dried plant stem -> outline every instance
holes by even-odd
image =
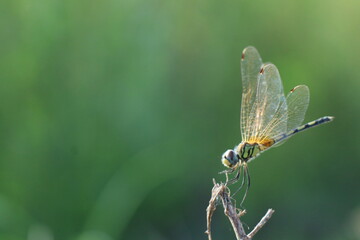
[[[274,210],[272,209],[268,209],[267,213],[265,215],[260,221],[248,235],[248,236],[250,239],[253,238],[253,237],[266,223],[271,217],[274,212]]]
[[[206,211],[207,213],[207,229],[205,233],[208,235],[208,240],[212,240],[211,229],[211,222],[213,214],[216,209],[216,203],[219,198],[224,208],[224,214],[228,217],[230,222],[232,226],[237,240],[251,240],[254,236],[266,223],[271,217],[274,212],[274,209],[269,209],[265,215],[250,233],[246,234],[242,224],[239,218],[246,213],[245,210],[238,212],[236,208],[233,204],[229,195],[229,189],[222,183],[217,183],[213,179],[214,186],[212,190],[211,198],[208,206]]]

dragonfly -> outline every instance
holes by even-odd
[[[250,176],[248,168],[248,163],[257,157],[263,152],[269,149],[280,145],[294,135],[307,129],[327,123],[335,118],[331,116],[326,116],[302,125],[309,103],[310,97],[309,88],[305,85],[300,85],[292,88],[285,98],[282,83],[278,69],[273,63],[263,63],[260,55],[255,47],[249,46],[243,50],[241,60],[242,90],[242,99],[240,117],[240,125],[242,141],[233,149],[227,150],[222,156],[222,164],[229,169],[220,173],[226,173],[227,179],[226,185],[232,184],[238,181],[242,175],[242,183],[234,195],[246,184],[247,186],[241,204],[244,202],[250,186]],[[228,180],[228,173],[233,173],[237,172],[233,179]]]

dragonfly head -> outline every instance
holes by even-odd
[[[239,162],[239,158],[235,151],[230,149],[229,148],[222,156],[222,161],[223,165],[229,168],[231,168],[235,166]]]

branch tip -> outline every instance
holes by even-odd
[[[255,235],[267,222],[275,211],[272,209],[268,209],[267,213],[264,216],[260,221],[249,234],[246,234],[241,221],[240,222],[240,218],[246,214],[246,209],[242,210],[238,211],[238,210],[233,204],[229,193],[230,191],[227,186],[222,183],[216,183],[215,179],[213,179],[214,186],[211,193],[211,197],[209,201],[209,204],[206,210],[207,214],[207,229],[204,233],[208,235],[208,240],[212,240],[211,231],[211,222],[213,214],[216,209],[216,203],[218,199],[220,199],[224,209],[224,214],[228,217],[230,222],[232,226],[237,240],[251,240]]]

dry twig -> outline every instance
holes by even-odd
[[[208,235],[208,240],[212,240],[211,229],[211,222],[213,214],[216,209],[216,203],[218,199],[220,199],[224,208],[224,213],[229,219],[233,228],[235,235],[237,240],[251,240],[254,236],[266,223],[271,217],[274,212],[274,209],[269,209],[265,215],[250,233],[246,234],[242,224],[239,218],[246,213],[245,210],[241,211],[238,213],[236,208],[233,204],[229,195],[229,190],[225,184],[221,183],[216,183],[214,179],[213,180],[214,186],[212,190],[212,194],[207,209],[207,229],[205,233]]]

